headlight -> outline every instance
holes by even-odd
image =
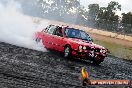
[[[80,45],[79,48],[80,49],[82,49],[84,47]]]
[[[105,53],[107,51],[103,49],[100,50],[101,53]]]
[[[86,50],[86,46],[81,46],[80,44],[79,49],[79,50],[84,49],[82,50]]]
[[[86,46],[83,46],[83,49],[86,50]]]

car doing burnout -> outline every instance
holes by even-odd
[[[40,32],[36,32],[35,35],[35,39],[37,42],[41,40],[42,40],[42,42],[45,47],[45,48],[52,49],[59,51],[64,52],[64,57],[67,58],[72,58],[74,56],[81,59],[86,60],[94,61],[92,62],[95,64],[100,64],[104,59],[107,55],[107,51],[109,51],[102,46],[95,44],[94,44],[92,39],[89,35],[89,34],[82,30],[77,29],[73,28],[66,26],[68,27],[62,26],[50,25],[48,26]]]

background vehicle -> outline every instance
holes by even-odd
[[[102,46],[95,44],[94,44],[92,39],[85,31],[73,28],[60,26],[50,25],[48,26],[40,32],[37,32],[35,35],[36,40],[37,42],[41,40],[39,39],[42,39],[42,42],[45,47],[48,48],[63,52],[64,52],[64,57],[67,58],[71,58],[75,56],[76,57],[80,58],[84,60],[88,60],[93,61],[94,64],[100,64],[104,59],[107,55],[107,49],[106,49]]]

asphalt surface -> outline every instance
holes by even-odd
[[[25,48],[19,47],[12,45],[0,42],[0,88],[81,88],[82,82],[83,81],[79,80],[79,76],[81,75],[81,67],[84,66],[86,70],[88,70],[90,79],[127,79],[132,80],[132,62],[128,61],[113,56],[109,56],[104,60],[105,61],[98,66],[96,66],[92,65],[91,63],[78,60],[72,60],[66,59],[61,56],[59,52],[54,51],[46,52],[42,52]],[[99,88],[94,86],[91,88]],[[107,88],[109,87],[105,87],[103,88]],[[117,88],[121,88],[123,87],[119,87]],[[113,87],[116,88],[118,87]]]

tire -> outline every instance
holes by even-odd
[[[93,63],[94,65],[98,65],[103,61],[99,60],[94,60]]]
[[[67,45],[66,47],[65,45],[64,52],[64,57],[70,59],[68,58],[72,58],[72,50],[70,46],[71,45]]]
[[[37,43],[41,41],[41,38],[36,38],[36,41]]]

